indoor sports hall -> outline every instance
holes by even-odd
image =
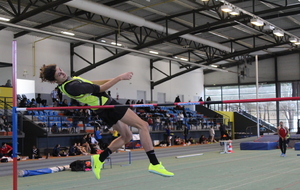
[[[299,189],[298,170],[300,143],[300,58],[299,54],[300,38],[299,0],[102,0],[55,0],[49,1],[13,0],[0,0],[0,179],[1,189],[143,189],[267,189]]]

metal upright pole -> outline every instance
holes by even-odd
[[[13,97],[12,119],[12,130],[13,138],[12,136],[13,154],[13,190],[17,190],[18,186],[18,182],[17,178],[18,178],[17,167],[17,163],[18,143],[18,123],[17,104],[17,43],[15,39],[12,43],[12,71]]]
[[[256,99],[258,99],[258,92],[259,88],[258,79],[258,55],[255,56],[256,66]],[[259,109],[258,102],[256,102],[256,106],[257,118],[257,137],[261,136],[260,135],[259,122]]]

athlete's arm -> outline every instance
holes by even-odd
[[[111,80],[113,79],[108,79],[106,80],[98,80],[92,81],[94,80],[90,81],[94,84],[98,85],[102,85]]]
[[[133,73],[131,72],[128,72],[124,73],[114,78],[109,80],[105,83],[101,85],[100,86],[100,92],[103,92],[107,90],[117,83],[122,80],[130,80],[132,77]]]

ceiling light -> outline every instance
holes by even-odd
[[[188,61],[188,59],[184,58],[179,58],[184,61]]]
[[[273,34],[280,37],[284,36],[284,35],[283,31],[276,29],[274,31],[273,29]]]
[[[122,46],[122,44],[113,42],[110,43],[113,45]]]
[[[0,17],[0,20],[3,21],[10,21],[10,19],[2,17]]]
[[[203,2],[208,2],[210,0],[200,0]],[[300,1],[300,0],[299,0],[299,1]]]
[[[293,43],[296,43],[298,40],[296,38],[292,37],[293,38],[289,38],[289,41]]]
[[[268,31],[275,29],[273,28],[275,27],[267,24],[265,26],[264,24],[263,30]]]
[[[217,68],[219,66],[215,65],[213,65],[213,64],[209,66]]]
[[[228,5],[223,5],[222,7],[221,5],[221,10],[224,12],[231,12],[232,11],[232,7]]]
[[[261,20],[257,19],[254,19],[254,18],[250,20],[251,24],[253,24],[257,26],[263,26],[264,24],[265,23]]]
[[[65,31],[61,31],[62,34],[73,36],[76,35],[74,33]]]
[[[240,11],[236,8],[235,8],[229,13],[232,15],[239,15],[240,13]]]
[[[106,41],[102,39],[101,42],[105,43]]]
[[[154,51],[149,51],[149,53],[156,54],[160,54],[158,52]]]
[[[293,44],[300,45],[300,40],[296,40],[298,41]]]

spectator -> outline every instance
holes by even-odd
[[[199,137],[199,143],[202,144],[207,144],[208,143],[207,139],[204,135],[201,135],[200,139]]]
[[[130,104],[130,99],[128,99],[125,104]]]
[[[68,101],[67,99],[64,99],[60,106],[65,107],[69,106]],[[63,109],[63,112],[65,116],[69,116],[70,114],[70,110],[65,109],[64,111]]]
[[[5,85],[5,87],[12,87],[11,81],[12,80],[8,79]]]
[[[5,141],[4,143],[3,141],[2,146],[0,150],[0,158],[4,157],[2,156],[11,157],[12,152],[13,148],[9,145],[7,145]]]
[[[20,104],[20,107],[28,107],[27,98],[23,98],[20,102],[19,106]]]
[[[86,152],[90,153],[91,151],[91,149],[89,143],[88,135],[84,135],[81,141],[81,146],[85,148]]]
[[[188,138],[189,130],[187,126],[185,126],[184,129],[183,133],[185,142],[183,143],[187,143],[188,141],[187,136]]]
[[[60,157],[61,156],[60,153],[60,144],[58,144],[54,147],[52,155],[56,157]]]
[[[211,126],[209,132],[210,136],[209,139],[210,137],[210,142],[213,143],[217,142],[214,137],[215,135],[215,131],[213,127],[214,126]]]
[[[155,116],[157,117],[154,119],[154,122],[153,131],[158,130],[160,130],[161,124],[161,120],[159,116]]]
[[[83,121],[82,122],[84,126],[84,131],[86,131],[86,124],[89,123],[89,118],[91,115],[91,113],[89,109],[80,109],[79,112],[79,121]],[[84,106],[88,106],[86,103]]]
[[[47,105],[47,100],[41,98],[41,94],[39,92],[36,99],[37,106],[41,107],[40,106],[40,105],[45,106]]]
[[[195,144],[195,140],[191,137],[188,139],[188,143],[191,144]]]
[[[174,145],[181,145],[183,143],[181,138],[179,136],[175,136],[174,141]]]
[[[179,97],[178,95],[177,97],[176,97],[174,102],[181,102],[180,98]]]
[[[53,89],[50,95],[50,96],[54,105],[55,102],[58,102],[58,89],[57,86],[54,90]]]
[[[168,125],[165,130],[166,131],[165,136],[166,139],[165,139],[167,143],[167,146],[171,146],[171,133],[170,128]]]
[[[203,101],[202,97],[200,97],[199,102],[202,102]]]
[[[279,156],[283,157],[286,157],[287,137],[287,136],[289,132],[288,128],[285,126],[283,126],[283,122],[281,121],[280,120],[279,126],[277,128],[277,133],[279,137],[279,146],[281,150],[281,155]]]
[[[87,155],[88,154],[85,148],[86,147],[81,146],[81,143],[77,143],[77,152],[78,150],[77,154],[79,155],[80,154]]]
[[[69,156],[75,156],[80,154],[78,154],[79,152],[77,147],[77,143],[75,143],[70,147],[69,152]]]
[[[59,132],[59,131],[58,127],[56,123],[54,123],[51,127],[51,133],[54,134],[58,134]]]
[[[98,125],[95,129],[94,135],[95,133],[95,138],[98,142],[100,148],[102,149],[103,148],[102,145],[103,143],[102,138],[102,134],[101,130],[99,126]]]
[[[177,117],[178,121],[177,130],[182,130],[183,123],[184,117],[183,112],[180,112]]]
[[[62,96],[63,96],[61,91],[58,87],[57,89],[57,100],[61,105],[62,100]]]
[[[119,137],[119,134],[117,130],[113,129],[111,132],[112,136],[112,141],[113,141]]]
[[[31,154],[29,157],[31,159],[36,159],[43,158],[40,156],[40,152],[38,148],[34,145],[32,149]]]
[[[35,99],[33,98],[32,98],[29,104],[29,107],[37,107],[37,103]]]
[[[225,125],[221,123],[219,129],[220,130],[220,134],[221,140],[227,140],[228,136],[227,131],[226,133]]]
[[[7,116],[5,115],[3,115],[0,120],[0,128],[5,131],[8,132],[10,131],[11,125],[8,121]]]
[[[96,153],[97,151],[96,152],[97,149],[100,150],[99,143],[96,139],[94,133],[91,133],[93,134],[89,134],[91,135],[90,138],[90,146],[94,151],[92,152]]]
[[[211,101],[211,99],[209,95],[206,100],[207,102]],[[210,105],[211,104],[207,103],[207,108],[210,108]]]

